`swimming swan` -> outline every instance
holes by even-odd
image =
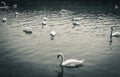
[[[115,26],[111,27],[110,40],[109,42],[111,46],[112,42],[112,37],[120,37],[120,32],[114,32],[113,34],[113,28],[116,27],[120,27],[120,26]]]
[[[15,15],[18,15],[18,12],[15,12]]]
[[[62,53],[58,53],[57,58],[57,60],[60,56],[62,60],[61,59],[60,66],[69,67],[77,67],[81,65],[82,65],[83,61],[84,63],[84,59],[82,60],[70,59],[69,59],[65,61],[64,60],[64,55]]]
[[[6,22],[7,20],[7,18],[5,17],[3,17],[2,22]]]
[[[120,36],[120,32],[114,32],[113,34],[113,27],[111,27],[111,32],[110,37],[119,37]],[[113,26],[116,27],[120,27],[120,26]]]
[[[32,28],[30,27],[26,27],[22,30],[26,33],[32,33]]]
[[[75,28],[76,26],[80,26],[80,23],[75,21],[73,23],[73,27],[71,28]]]
[[[51,31],[50,33],[51,39],[52,40],[55,38],[56,34],[56,32],[55,31]]]

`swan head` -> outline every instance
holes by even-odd
[[[57,60],[60,56],[64,56],[63,55],[62,53],[58,53],[57,58]]]
[[[111,27],[111,30],[113,30],[113,27]]]

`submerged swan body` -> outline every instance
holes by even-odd
[[[51,31],[50,34],[51,36],[55,37],[56,33],[55,31]]]
[[[57,57],[57,58],[61,57],[62,60],[61,61],[60,66],[69,67],[77,67],[81,65],[82,65],[83,61],[84,63],[84,59],[82,60],[70,59],[64,61],[64,55],[61,53],[59,53]]]

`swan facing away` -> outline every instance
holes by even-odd
[[[62,53],[58,53],[57,58],[57,60],[60,56],[61,58],[60,66],[69,67],[80,67],[78,66],[82,65],[83,61],[84,63],[84,59],[82,60],[70,59],[64,61],[64,55]]]
[[[26,33],[32,33],[32,28],[30,27],[26,27],[22,30]]]

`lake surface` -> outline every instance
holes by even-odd
[[[120,26],[120,16],[115,13],[117,10],[112,9],[108,9],[105,7],[79,7],[79,9],[76,5],[75,7],[61,6],[62,7],[49,6],[41,8],[38,8],[41,6],[26,8],[22,10],[18,10],[18,17],[15,17],[15,12],[13,11],[4,11],[0,10],[0,65],[0,77],[74,77],[119,77],[120,75],[120,66],[119,68],[120,62],[120,38],[113,38],[113,41],[111,45],[109,43],[110,37],[109,39],[110,33],[110,27],[115,26]],[[84,59],[85,59],[85,61],[81,67],[77,68],[62,68],[59,66],[60,60],[57,59],[57,55],[59,52],[63,53],[65,57],[65,59],[74,58],[79,60]],[[80,23],[80,27],[75,27],[77,28],[72,29],[72,18],[75,18],[73,17],[83,18],[78,22]],[[25,34],[23,31],[24,27],[26,27],[28,26],[32,27],[34,33],[30,34]],[[50,37],[49,32],[52,30],[56,31],[56,36],[54,40],[51,40]],[[41,24],[43,22],[42,21],[41,17],[47,17],[47,24],[43,29]],[[3,23],[2,18],[5,14],[8,19],[7,22]],[[120,29],[119,29],[115,31],[120,31]]]

